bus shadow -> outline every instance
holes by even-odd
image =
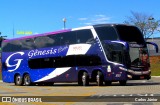
[[[45,84],[43,85],[35,84],[31,86],[42,86],[47,87],[47,86],[60,87],[85,87],[98,86],[95,84],[89,84],[89,86],[81,86],[76,83],[72,84],[74,83],[56,83],[53,85],[49,85]]]
[[[31,86],[35,87],[33,86],[43,87],[41,86],[46,87],[53,87],[51,86],[56,87],[88,87],[97,86],[97,84],[96,83],[92,83],[88,85],[90,86],[81,86],[76,83],[56,83],[52,85],[50,84],[33,84],[29,86]],[[156,85],[160,85],[160,82],[145,82],[147,83],[140,82],[136,82],[130,83],[130,82],[125,85],[126,86],[145,86],[149,85],[147,86]],[[115,86],[121,86],[118,82],[114,82],[110,85],[105,85],[99,87]],[[9,85],[12,86],[16,86],[13,84]]]
[[[34,86],[46,86],[44,87],[48,86],[59,87],[90,87],[97,86],[96,82],[95,84],[89,84],[89,86],[81,86],[77,84],[72,84],[62,83],[64,84],[60,84],[48,85],[31,85]],[[128,83],[124,86],[146,86],[149,85],[147,86],[156,85],[160,85],[160,82],[155,82],[153,83]],[[114,86],[122,86],[118,83],[114,83],[110,85],[108,85],[98,86],[101,87]]]
[[[32,85],[29,85],[29,87],[36,87],[37,85],[38,87],[92,87],[92,86],[97,86],[97,84],[96,83],[91,83],[91,84],[89,84],[89,86],[80,86],[80,85],[78,85],[78,83],[54,83],[54,84],[47,84],[46,82],[45,84],[32,84]],[[8,84],[9,86],[16,86],[15,84]],[[23,87],[23,86],[19,86],[19,87]],[[24,87],[25,87],[25,86]]]

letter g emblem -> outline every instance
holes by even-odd
[[[12,72],[16,70],[17,70],[21,63],[21,61],[24,59],[17,59],[13,60],[18,62],[17,63],[13,65],[10,65],[9,62],[12,56],[14,56],[16,54],[20,54],[21,56],[24,55],[24,52],[18,52],[11,54],[6,60],[6,66],[9,67],[16,67],[13,69],[7,71]]]

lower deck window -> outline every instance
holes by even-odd
[[[30,59],[28,62],[29,67],[32,69],[50,68],[66,67],[70,67],[83,66],[92,66],[101,65],[101,61],[100,57],[93,55],[69,55],[71,56],[57,57],[44,58]]]

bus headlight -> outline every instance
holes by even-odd
[[[120,70],[127,71],[127,69],[122,67],[119,67]]]
[[[132,79],[132,75],[128,75],[126,76],[130,79]]]

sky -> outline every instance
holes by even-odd
[[[80,27],[90,25],[96,24],[111,23],[122,23],[126,20],[128,16],[132,16],[131,11],[148,14],[148,15],[152,15],[156,20],[160,20],[160,11],[159,13],[160,0],[0,0],[0,31],[2,36],[7,36],[7,38],[12,38],[26,36],[30,34],[44,33],[49,32],[60,30],[64,29],[64,25],[63,18],[66,18],[66,28],[68,29]],[[156,37],[160,37],[160,34],[156,34]]]

